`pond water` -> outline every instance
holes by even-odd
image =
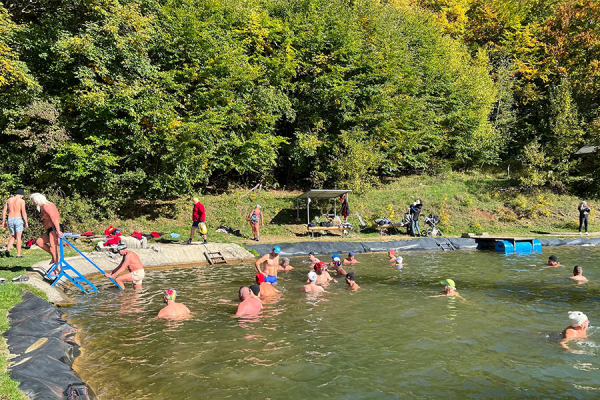
[[[91,385],[102,399],[170,399],[237,398],[244,396],[275,399],[346,398],[499,398],[597,398],[600,394],[600,337],[594,325],[600,315],[600,275],[596,267],[600,256],[600,248],[588,247],[544,248],[544,254],[518,256],[479,251],[415,252],[403,254],[407,265],[400,271],[390,265],[385,254],[358,254],[357,259],[363,262],[346,269],[355,272],[361,289],[350,293],[342,279],[328,287],[326,294],[316,297],[299,292],[309,268],[304,259],[291,259],[296,270],[279,275],[282,298],[264,307],[261,318],[255,322],[234,320],[238,287],[250,284],[255,275],[253,263],[148,271],[142,291],[119,291],[99,280],[99,293],[75,295],[80,304],[65,310],[70,321],[80,327],[84,352],[74,366],[84,380]],[[573,354],[559,347],[557,334],[568,326],[567,311],[578,310],[585,312],[591,320],[590,338],[572,344]],[[195,312],[191,318],[181,321],[168,321],[155,318],[162,305],[162,293],[171,286],[179,292],[178,300]],[[441,290],[440,280],[453,277],[463,298],[431,297]],[[580,264],[590,282],[580,286],[568,279],[574,264]],[[556,254],[566,268],[542,269],[550,254]]]

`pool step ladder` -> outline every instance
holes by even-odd
[[[444,239],[446,240],[442,242],[438,242],[440,241],[436,240],[437,245],[444,251],[449,251],[456,250],[456,249],[448,239]]]
[[[224,256],[223,255],[220,251],[214,252],[210,252],[208,250],[203,253],[210,264],[210,265],[226,263],[228,263]]]
[[[67,241],[65,237],[59,239],[59,248],[60,258],[58,263],[52,265],[50,269],[46,273],[44,277],[51,280],[55,277],[50,275],[60,266],[61,271],[55,278],[51,286],[54,286],[64,277],[85,293],[90,292],[94,292],[98,290],[89,280],[67,262],[64,257],[64,245],[65,243],[75,250],[91,264],[103,274],[106,273],[95,264],[72,244]],[[109,278],[115,285],[121,289],[123,289],[114,279]],[[91,289],[86,290],[83,284],[87,284]],[[69,274],[70,271],[73,275]]]

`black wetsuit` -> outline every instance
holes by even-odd
[[[591,210],[592,209],[587,206],[581,206],[578,208],[580,213],[579,218],[580,223],[579,226],[579,233],[582,233],[582,228],[585,224],[585,230],[587,234],[588,232],[588,217]]]

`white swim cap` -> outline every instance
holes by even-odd
[[[335,261],[341,261],[339,257],[336,257],[332,259]]]
[[[587,316],[583,313],[579,311],[569,311],[568,315],[571,325],[571,327],[577,327],[582,325],[588,320]]]
[[[396,256],[396,263],[398,264],[402,264],[403,262],[403,258],[402,256],[398,256],[397,258]]]
[[[309,281],[314,282],[317,280],[318,276],[315,271],[311,271],[308,273],[308,277]]]

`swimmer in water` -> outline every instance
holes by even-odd
[[[395,254],[395,250],[391,249],[388,251],[389,261],[391,262],[395,262],[396,258]]]
[[[255,266],[258,273],[262,273],[266,276],[265,281],[266,282],[274,285],[277,284],[277,273],[279,265],[279,255],[281,251],[280,246],[274,246],[271,253],[265,254],[255,262]],[[261,265],[264,268],[261,272]]]
[[[238,295],[241,301],[241,302],[238,306],[237,311],[234,317],[246,317],[255,316],[259,314],[262,308],[262,303],[257,297],[253,297],[249,288],[244,286],[240,288]]]
[[[278,267],[278,271],[290,271],[294,269],[295,268],[290,265],[290,259],[288,258],[282,258],[281,263]]]
[[[403,262],[403,257],[401,256],[397,256],[395,259],[395,267],[399,268],[399,269],[403,267],[405,264]]]
[[[331,281],[337,282],[330,275],[326,270],[326,264],[321,261],[315,265],[316,272],[318,277],[317,278],[316,283],[319,284],[326,284],[326,285]]]
[[[573,270],[573,276],[569,277],[571,279],[576,281],[580,284],[587,282],[588,280],[587,278],[583,276],[582,268],[578,265],[576,265]]]
[[[439,283],[443,285],[444,285],[444,289],[441,291],[439,295],[433,296],[429,296],[432,297],[446,297],[453,296],[463,299],[461,300],[466,300],[460,296],[456,289],[455,282],[451,279],[447,279]]]
[[[174,318],[183,316],[188,315],[192,312],[182,303],[176,303],[175,300],[178,293],[173,289],[168,289],[164,294],[163,301],[168,305],[159,311],[158,318]]]
[[[353,291],[355,291],[359,289],[361,287],[356,283],[355,279],[355,275],[354,272],[351,272],[346,275],[345,279],[349,289]]]
[[[344,270],[342,266],[342,262],[340,259],[338,254],[334,254],[332,257],[332,261],[330,264],[332,271],[335,271],[336,275],[341,276],[346,275],[346,271]]]
[[[257,273],[255,278],[256,282],[259,286],[260,291],[258,297],[262,300],[274,296],[278,295],[280,292],[276,289],[270,284],[265,282],[265,275],[261,273]]]
[[[551,255],[548,260],[547,266],[545,268],[559,267],[563,267],[563,265],[562,265],[558,262],[557,257],[556,255]]]
[[[343,264],[352,264],[361,263],[355,259],[355,255],[354,252],[349,252],[348,256],[347,258],[343,260]]]
[[[587,338],[587,330],[589,326],[589,321],[586,315],[579,311],[569,311],[568,315],[570,322],[570,326],[565,329],[562,333],[562,339],[560,343],[562,347],[570,351],[572,350],[568,347],[567,342],[574,340],[583,338]]]
[[[301,288],[301,291],[309,293],[322,292],[326,291],[323,287],[316,285],[316,281],[318,277],[316,273],[317,272],[312,271],[308,273],[308,278],[309,284],[305,285]]]
[[[319,262],[321,261],[316,257],[315,256],[314,252],[310,252],[308,256],[309,261],[310,265],[311,263],[310,268],[313,269],[315,265]]]

